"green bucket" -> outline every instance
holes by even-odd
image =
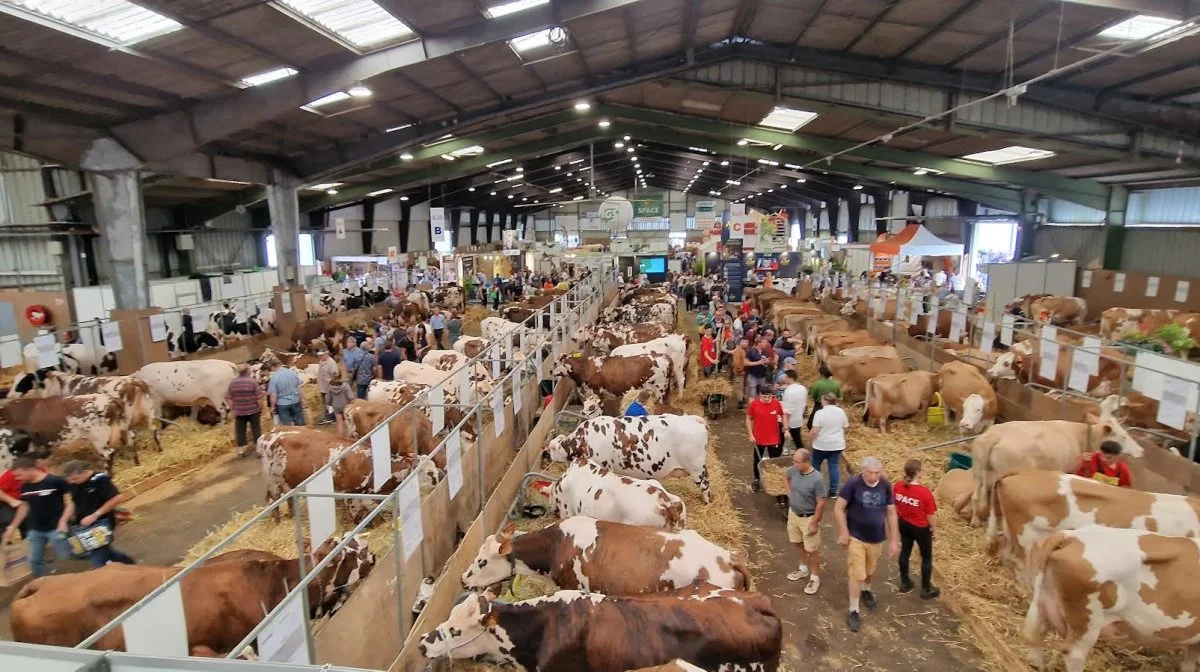
[[[949,461],[948,470],[961,469],[967,470],[971,469],[973,462],[971,455],[965,453],[955,452],[951,452]]]

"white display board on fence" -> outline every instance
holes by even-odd
[[[398,496],[402,528],[401,532],[405,560],[411,557],[420,545],[423,539],[423,524],[420,506],[420,493],[419,478],[411,477],[405,479],[399,488]]]
[[[336,527],[336,500],[332,497],[320,496],[318,497],[304,497],[309,517],[310,535],[313,548],[317,548],[327,539],[334,534]],[[333,469],[329,468],[318,472],[314,477],[305,487],[305,493],[321,495],[330,495],[334,493]]]
[[[261,661],[307,665],[311,663],[305,630],[307,623],[303,600],[297,595],[288,600],[281,611],[263,628],[258,637],[258,648]]]
[[[1043,327],[1041,332],[1040,351],[1041,359],[1039,372],[1042,377],[1051,380],[1055,380],[1057,371],[1059,352],[1060,347],[1056,339],[1057,333],[1057,327],[1047,325]]]
[[[382,423],[371,434],[371,442],[373,477],[373,488],[377,493],[389,479],[391,474],[390,435],[387,423]]]
[[[161,593],[128,617],[122,625],[126,651],[135,654],[183,657],[190,655],[190,651],[180,582],[174,582]]]
[[[1137,391],[1158,401],[1162,401],[1165,374],[1200,384],[1200,366],[1186,361],[1149,352],[1138,352],[1135,361],[1133,388]],[[1197,403],[1196,387],[1192,387],[1185,407],[1189,410],[1195,410]]]
[[[430,404],[432,432],[437,435],[444,428],[445,418],[444,395],[441,383],[430,388],[428,395],[428,403]]]
[[[463,475],[461,457],[461,445],[459,431],[455,429],[448,438],[445,445],[447,478],[450,499],[454,499],[457,494],[461,489],[463,484]]]
[[[982,354],[989,354],[992,352],[994,343],[996,326],[995,322],[989,321],[984,321],[983,324],[980,343],[980,350]]]

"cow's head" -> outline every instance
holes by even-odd
[[[1016,368],[1017,354],[1011,351],[1001,354],[996,362],[987,372],[988,378],[999,379],[1016,379]]]
[[[552,378],[556,381],[564,377],[569,377],[572,373],[574,368],[573,361],[582,357],[579,353],[564,353],[558,358],[553,367],[551,372]]]
[[[597,395],[589,395],[584,398],[582,406],[581,415],[585,418],[589,419],[601,416],[603,412],[601,398]]]
[[[369,550],[365,535],[357,535],[352,538],[338,557],[323,569],[317,580],[310,587],[310,609],[312,619],[335,613],[349,597],[354,586],[368,576],[376,561],[376,555]],[[340,541],[330,537],[318,548],[314,558],[316,563],[323,561],[333,550]],[[341,536],[343,540],[350,536],[350,531]]]
[[[52,395],[48,390],[47,385],[48,375],[53,374],[58,375],[58,372],[40,369],[33,372],[22,374],[13,381],[8,391],[7,398],[19,398],[30,394],[38,390],[45,390],[45,396],[61,396],[61,389],[57,389]]]
[[[856,311],[856,305],[857,301],[852,299],[848,301],[843,305],[839,311],[840,314],[845,316],[854,315]]]
[[[1143,447],[1124,428],[1114,414],[1119,402],[1115,394],[1105,399],[1100,406],[1100,417],[1092,415],[1087,416],[1087,420],[1091,427],[1089,433],[1089,451],[1098,451],[1101,443],[1105,441],[1115,441],[1121,445],[1122,455],[1130,457],[1142,457],[1144,453]]]
[[[515,527],[511,523],[499,533],[488,537],[482,545],[475,559],[461,577],[461,581],[464,587],[481,589],[501,582],[513,576],[515,572],[515,563],[510,557],[512,550],[512,537]]]
[[[962,416],[960,420],[960,428],[964,431],[969,432],[973,432],[980,428],[983,423],[983,416],[986,403],[983,397],[978,394],[970,394],[963,402]]]
[[[422,637],[420,647],[421,654],[428,659],[447,657],[453,659],[465,659],[480,656],[487,656],[503,662],[511,662],[512,643],[507,633],[499,625],[491,603],[486,596],[471,594],[453,608],[445,621],[432,631]]]
[[[554,462],[567,462],[572,459],[572,455],[574,442],[571,435],[567,434],[554,437],[547,442],[543,452],[543,457]]]
[[[414,616],[422,612],[431,597],[433,593],[434,579],[430,577],[425,577],[419,587],[417,596],[413,604],[412,609]]]

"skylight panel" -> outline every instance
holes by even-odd
[[[1111,27],[1099,33],[1099,36],[1127,40],[1140,40],[1180,25],[1182,23],[1176,20],[1145,15],[1138,15]]]
[[[128,46],[179,30],[183,27],[180,23],[125,0],[0,0],[0,11],[85,39],[112,47]]]
[[[297,70],[289,67],[283,67],[277,69],[249,76],[242,79],[240,83],[246,87],[251,87],[258,86],[283,79],[297,74]]]
[[[542,5],[549,4],[550,0],[514,0],[514,1],[492,6],[486,9],[484,13],[489,18],[496,18],[523,11]]]
[[[962,159],[995,165],[1001,165],[1042,159],[1054,156],[1055,152],[1048,150],[1018,146],[1010,146],[1004,148],[971,154],[961,157]]]
[[[805,125],[817,117],[818,113],[777,106],[759,122],[760,126],[784,130],[788,132],[793,132]]]
[[[308,109],[314,109],[350,99],[351,97],[349,94],[342,91],[337,91],[317,99],[306,104],[301,108]]]
[[[413,31],[372,0],[277,0],[281,5],[291,10],[309,22],[358,49],[370,48],[411,35]]]
[[[510,44],[518,53],[549,46],[551,43],[550,34],[553,29],[546,29],[521,36],[510,40]]]

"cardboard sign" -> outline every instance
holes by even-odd
[[[335,231],[337,240],[344,240],[346,237],[346,230],[345,219],[339,218],[334,220]]]
[[[513,400],[514,413],[520,412],[522,408],[522,365],[514,366],[512,388],[513,392],[512,396]]]
[[[951,327],[949,335],[950,340],[957,342],[961,341],[962,332],[966,329],[967,317],[965,312],[956,312],[952,314]]]
[[[151,600],[127,618],[122,625],[125,641],[125,651],[134,654],[185,658],[190,653],[180,582],[174,582],[163,592]]]
[[[37,360],[39,369],[57,367],[59,364],[58,345],[53,334],[42,334],[34,338],[34,342]]]
[[[1185,280],[1177,281],[1174,299],[1175,302],[1182,303],[1186,302],[1188,298],[1190,286],[1190,282]]]
[[[284,314],[292,314],[292,298],[290,293],[286,293],[281,294],[281,307]]]
[[[317,547],[336,532],[336,499],[329,497],[304,497],[309,516],[310,534],[313,546]],[[334,494],[333,467],[322,469],[305,487],[306,492],[316,494]]]
[[[504,431],[505,427],[505,415],[503,385],[498,384],[492,394],[491,406],[494,418],[495,436],[500,437]]]
[[[1116,273],[1114,277],[1114,281],[1113,288],[1114,293],[1122,293],[1124,290],[1126,277],[1125,273]]]
[[[1157,297],[1160,283],[1160,278],[1157,276],[1148,276],[1145,295],[1147,297]]]
[[[454,499],[457,493],[461,490],[463,483],[463,476],[461,456],[461,444],[459,431],[455,429],[448,438],[445,445],[446,457],[447,477],[450,499]]]
[[[168,336],[168,331],[164,315],[159,314],[149,316],[149,324],[151,337],[154,342],[160,342],[166,340]]]
[[[391,475],[390,436],[387,423],[382,423],[370,435],[371,442],[373,477],[373,488],[377,493],[389,479]]]
[[[911,310],[909,311],[908,322],[911,325],[917,325],[919,317],[922,311],[922,299],[918,296],[914,296],[911,301]]]
[[[1083,270],[1081,277],[1081,288],[1090,288],[1092,283],[1093,271],[1089,270]]]
[[[311,663],[306,638],[307,617],[304,612],[302,600],[298,596],[290,599],[281,611],[264,628],[259,635],[258,640],[260,661],[307,665]]]
[[[1041,376],[1049,380],[1054,380],[1057,374],[1057,370],[1059,351],[1059,345],[1056,339],[1057,328],[1052,326],[1047,325],[1042,328],[1040,345],[1041,353],[1041,360],[1039,371]]]
[[[459,403],[465,406],[471,405],[473,398],[473,391],[470,380],[470,369],[474,364],[466,365],[459,369],[458,377]]]
[[[428,394],[428,402],[430,406],[430,416],[433,434],[438,434],[444,428],[445,420],[444,395],[441,383],[430,388]]]
[[[1161,423],[1179,430],[1183,430],[1186,424],[1187,406],[1188,400],[1196,385],[1194,382],[1170,376],[1164,376],[1159,410],[1156,420]]]
[[[982,329],[980,344],[980,351],[984,354],[988,354],[992,353],[995,337],[996,324],[991,321],[984,321]]]
[[[101,327],[101,334],[105,349],[109,352],[117,352],[122,350],[123,346],[120,331],[120,325],[116,322],[106,322]]]
[[[1076,350],[1072,363],[1068,384],[1069,388],[1083,393],[1087,393],[1090,376],[1086,361],[1081,360],[1081,351]]]
[[[927,334],[931,335],[935,334],[938,320],[939,310],[939,301],[937,297],[931,297],[930,311],[927,320]]]
[[[1011,315],[1003,315],[1001,324],[1002,326],[1000,340],[1002,344],[1009,346],[1013,344],[1015,316]]]
[[[406,561],[418,549],[423,539],[423,524],[420,506],[420,494],[419,477],[409,477],[402,482],[398,490],[398,496],[402,528],[401,533],[404,550],[404,557]]]

